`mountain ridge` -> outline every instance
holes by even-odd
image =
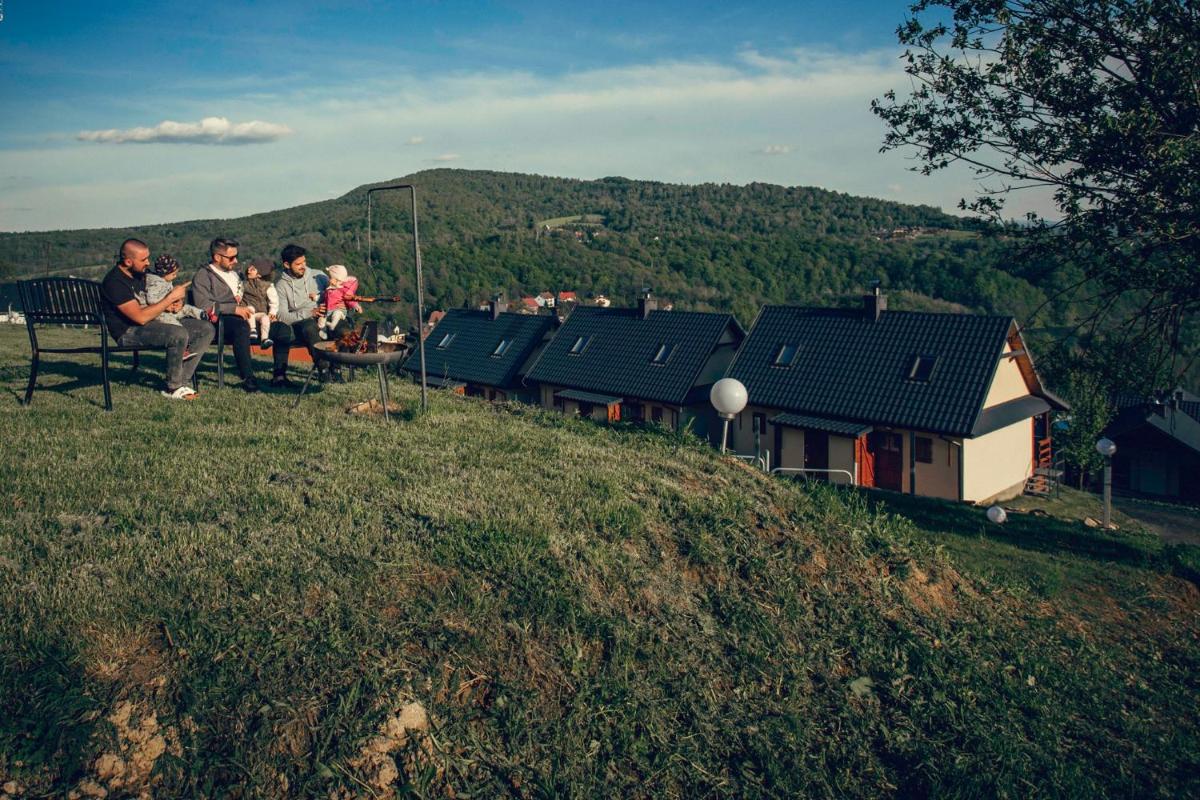
[[[344,263],[360,277],[365,290],[414,299],[410,209],[406,193],[378,194],[374,202],[371,267],[367,268],[366,190],[397,183],[417,184],[418,217],[429,306],[450,307],[477,302],[499,291],[512,296],[559,288],[607,295],[619,303],[631,302],[638,288],[649,285],[684,309],[732,311],[747,322],[762,303],[840,303],[876,279],[887,289],[1022,318],[1047,300],[1045,292],[1027,266],[1002,263],[1007,241],[975,223],[928,206],[912,206],[816,188],[768,184],[678,184],[613,177],[589,180],[492,171],[441,168],[361,185],[338,197],[247,216],[117,228],[0,234],[0,280],[74,270],[102,271],[125,235],[145,239],[154,253],[171,252],[188,268],[206,263],[208,241],[219,234],[240,240],[244,257],[276,256],[282,244],[295,241],[308,249],[315,264]],[[582,215],[601,218],[603,223],[538,230],[534,223]],[[408,309],[396,309],[397,317],[407,322]]]

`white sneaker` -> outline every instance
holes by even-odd
[[[183,385],[172,391],[163,390],[161,393],[164,397],[177,400],[191,400],[198,396],[198,393],[189,386]]]

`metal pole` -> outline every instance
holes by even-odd
[[[417,281],[418,333],[419,358],[421,374],[421,400],[423,413],[428,408],[425,342],[422,332],[424,321],[423,295],[424,295],[422,266],[419,248],[419,240],[416,203],[415,187],[410,186],[411,193],[414,253]]]
[[[726,451],[727,437],[730,421],[729,417],[723,417],[723,425],[721,442],[720,453],[724,455]]]
[[[1111,491],[1112,487],[1111,480],[1111,458],[1106,456],[1105,460],[1103,486],[1103,497],[1104,501],[1103,518],[1103,529],[1109,529],[1111,522]]]
[[[419,245],[418,220],[417,216],[415,186],[410,183],[370,188],[367,192],[368,206],[368,249],[367,266],[371,267],[371,258],[372,196],[373,192],[407,189],[410,193],[412,208],[413,242],[416,279],[417,313],[417,324],[419,355],[421,378],[421,407],[423,412],[428,410],[426,360],[425,353],[424,338],[421,334],[424,322],[423,289],[423,273]]]
[[[377,364],[377,370],[379,383],[381,402],[383,406],[383,415],[386,423],[389,419],[388,404],[388,396],[386,385],[386,378],[383,364]]]

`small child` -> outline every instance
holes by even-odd
[[[363,309],[358,302],[352,299],[357,294],[358,284],[357,279],[348,275],[345,265],[335,264],[328,267],[329,284],[325,291],[325,300],[326,312],[318,321],[321,339],[328,339],[328,331],[333,331],[341,321],[346,318],[350,310],[359,312]]]
[[[250,325],[252,338],[257,338],[261,348],[268,349],[274,344],[270,338],[270,324],[276,320],[279,308],[278,293],[271,280],[275,265],[270,259],[258,259],[251,262],[246,268],[243,285],[243,293],[242,302],[250,307],[251,311]]]
[[[173,281],[177,278],[180,267],[179,262],[169,254],[163,254],[158,257],[151,269],[147,271],[145,280],[147,305],[151,305],[160,301],[170,293],[173,288]],[[163,311],[156,319],[167,324],[182,325],[180,318],[187,317],[205,320],[206,316],[202,310],[195,306],[183,303],[177,311]],[[185,351],[184,361],[194,357],[198,354]]]

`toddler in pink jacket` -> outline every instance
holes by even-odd
[[[362,308],[358,302],[352,299],[357,293],[358,285],[357,279],[348,275],[345,265],[336,264],[330,266],[326,271],[329,278],[329,284],[325,292],[326,313],[318,319],[321,339],[328,338],[328,331],[333,331],[341,321],[345,319],[349,311],[361,312]]]

